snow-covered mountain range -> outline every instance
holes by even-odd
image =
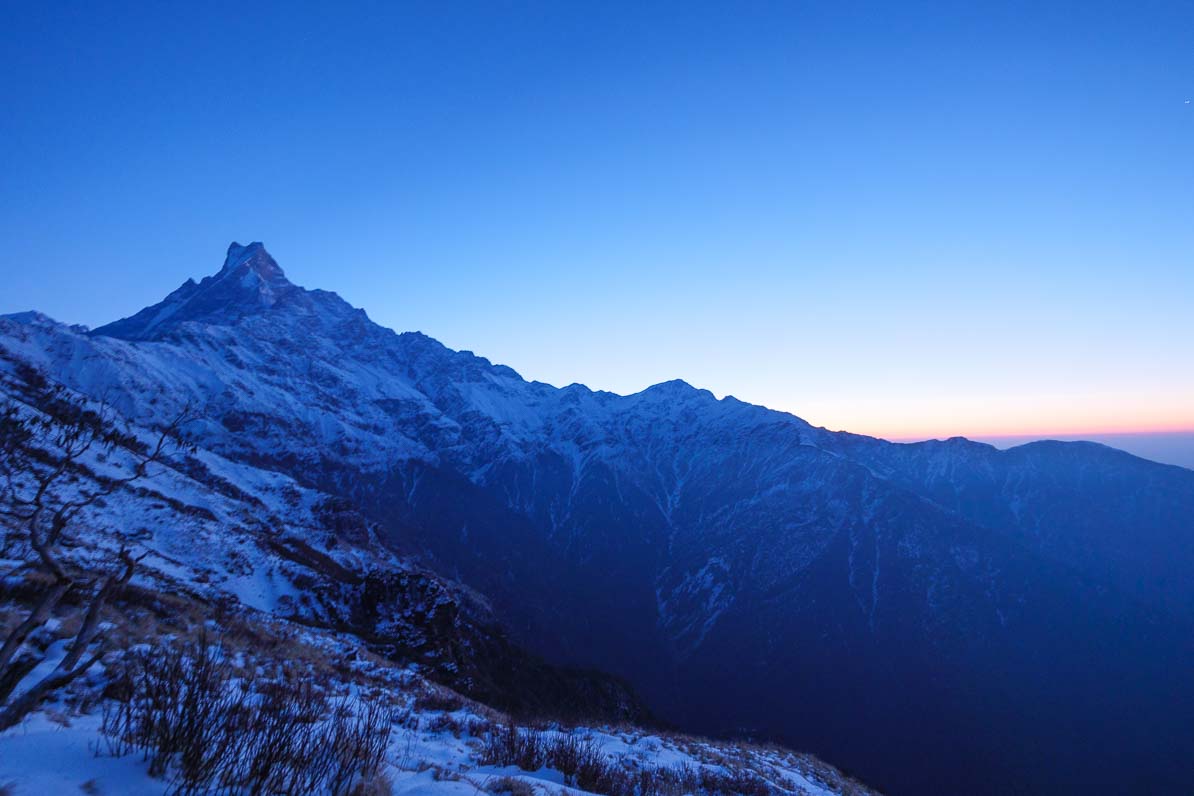
[[[106,610],[97,660],[14,727],[0,730],[0,783],[13,796],[84,792],[129,794],[254,793],[261,783],[238,784],[237,778],[278,774],[263,792],[405,796],[492,793],[634,796],[781,794],[793,796],[868,796],[874,792],[810,755],[734,741],[718,741],[649,729],[652,719],[626,684],[597,671],[554,667],[509,640],[482,595],[437,575],[380,543],[379,528],[341,499],[302,486],[283,474],[228,460],[201,447],[179,446],[144,470],[140,466],[160,432],[126,425],[95,401],[80,404],[108,419],[107,429],[132,432],[114,444],[74,446],[80,456],[63,468],[65,436],[37,433],[31,474],[60,472],[47,494],[52,505],[83,501],[61,541],[58,562],[77,578],[107,570],[125,549],[136,551],[134,576]],[[304,719],[330,728],[340,711],[375,716],[376,765],[359,751],[341,759],[358,772],[349,779],[309,779],[320,767],[305,755],[287,759],[276,734],[270,746],[247,729],[277,726],[278,715],[235,731],[239,758],[212,752],[207,765],[185,767],[186,753],[164,749],[179,727],[157,722],[155,740],[135,752],[114,717],[122,704],[165,704],[162,690],[140,702],[130,697],[124,668],[141,660],[171,660],[176,650],[195,657],[203,647],[237,679],[230,693],[317,693],[332,701]],[[69,423],[78,398],[20,360],[0,361],[0,423],[17,417]],[[46,592],[45,574],[29,564],[29,537],[7,512],[0,516],[0,623],[6,634]],[[18,695],[62,657],[79,616],[69,604],[24,641],[15,669]],[[199,701],[190,699],[177,717],[202,731],[198,749],[220,749],[221,721],[200,719]],[[284,772],[305,765],[308,776],[301,791],[287,786]],[[155,771],[148,751],[172,762]],[[252,685],[243,672],[268,673]],[[71,602],[88,597],[84,581]],[[4,444],[18,439],[6,425]]]
[[[658,714],[689,729],[777,738],[813,751],[896,793],[1078,792],[1110,783],[1112,792],[1184,790],[1193,786],[1194,732],[1187,721],[1194,698],[1194,471],[1154,463],[1096,444],[1041,442],[1004,451],[962,439],[904,445],[816,428],[796,417],[670,381],[629,396],[525,381],[514,370],[416,333],[396,334],[332,293],[295,287],[260,244],[231,245],[223,269],[197,283],[189,280],[158,304],[90,332],[31,313],[0,317],[0,365],[9,371],[30,366],[149,429],[189,407],[196,418],[187,429],[212,474],[240,490],[284,490],[302,509],[285,538],[311,546],[304,533],[326,536],[329,510],[368,530],[371,561],[414,555],[431,571],[465,585],[521,643],[556,662],[594,667],[629,679]],[[289,599],[320,611],[318,593],[275,592],[255,574],[245,580],[246,599]],[[218,520],[183,541],[221,548],[220,526],[233,522],[211,507]],[[334,564],[351,573],[363,564],[347,553]]]

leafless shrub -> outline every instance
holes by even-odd
[[[349,796],[392,796],[393,790],[393,783],[387,774],[383,771],[379,770],[367,778],[360,781],[350,791]]]
[[[484,785],[486,791],[495,794],[509,794],[509,796],[532,796],[535,792],[533,786],[522,780],[507,776],[488,779]]]
[[[414,707],[418,712],[455,712],[464,707],[464,701],[459,695],[445,689],[432,688],[418,695],[415,700]]]
[[[677,796],[684,793],[706,794],[710,796],[741,794],[748,796],[766,796],[777,791],[756,774],[743,768],[729,768],[728,773],[706,766],[695,766],[686,763],[677,766],[656,768],[642,772],[639,792],[644,796]]]
[[[438,782],[443,781],[449,781],[453,782],[461,780],[462,776],[459,772],[440,766],[432,766],[433,780]]]
[[[355,712],[345,705],[337,711],[330,730],[331,770],[326,780],[332,794],[355,793],[368,784],[376,793],[387,782],[381,772],[382,765],[389,741],[393,719],[378,700],[366,704]]]
[[[428,722],[427,729],[431,732],[449,732],[455,737],[460,737],[463,733],[466,726],[464,722],[456,718],[451,713],[441,713],[436,715]]]
[[[512,721],[505,724],[495,725],[484,739],[480,760],[481,764],[503,766],[514,765],[524,770],[534,771],[543,767],[547,763],[546,746],[542,733],[532,730],[525,730],[517,726]]]
[[[484,736],[493,728],[493,723],[487,719],[483,718],[469,717],[464,721],[464,730],[470,736],[479,738]]]
[[[738,795],[761,796],[778,792],[777,788],[743,765],[698,766],[687,763],[674,766],[631,768],[604,753],[596,740],[571,732],[534,730],[508,723],[492,726],[485,736],[480,758],[482,765],[515,766],[531,772],[545,766],[563,773],[565,784],[588,792],[612,796],[684,796],[689,793],[704,796]]]
[[[151,775],[168,776],[177,795],[218,791],[255,794],[325,792],[338,796],[352,793],[377,778],[389,740],[391,720],[379,701],[356,706],[347,701],[332,703],[321,689],[285,668],[272,679],[258,678],[252,666],[242,675],[222,653],[222,649],[202,641],[173,645],[161,649],[128,653],[121,682],[128,699],[109,703],[105,710],[101,729],[109,754],[120,755],[140,751],[148,761]]]
[[[546,756],[551,767],[557,769],[564,775],[566,784],[577,784],[579,776],[583,776],[586,780],[591,779],[594,770],[602,761],[603,757],[595,742],[570,733],[556,732],[546,741]]]
[[[155,446],[146,446],[104,406],[95,409],[60,386],[52,386],[41,372],[28,368],[20,374],[22,391],[35,411],[24,410],[11,401],[0,405],[0,519],[5,527],[4,546],[19,548],[27,561],[15,571],[27,570],[42,587],[24,619],[9,630],[0,644],[0,731],[16,724],[52,696],[91,669],[106,652],[101,627],[109,601],[127,585],[140,559],[123,547],[91,571],[82,572],[62,557],[61,549],[68,544],[79,516],[91,505],[102,505],[104,498],[145,478],[151,465],[162,462],[171,449],[186,449],[179,432],[188,415],[186,409],[161,431]],[[74,631],[61,659],[37,681],[18,691],[26,675],[46,660],[46,651],[31,643],[60,608],[72,603],[76,605],[65,618]],[[89,472],[85,460],[89,454],[103,456],[120,449],[132,458],[132,468],[125,476],[113,478]],[[92,476],[87,487],[78,483],[81,472]]]

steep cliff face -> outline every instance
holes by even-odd
[[[1158,788],[1190,785],[1185,772],[1131,727],[1148,721],[1182,750],[1194,751],[1194,739],[1171,705],[1194,703],[1194,686],[1176,674],[1194,659],[1194,472],[1147,462],[1107,448],[1083,443],[1041,443],[1005,451],[963,440],[903,445],[815,428],[800,419],[670,381],[629,396],[524,381],[516,372],[416,333],[394,334],[330,293],[294,287],[260,245],[233,245],[219,274],[184,285],[159,304],[89,334],[31,314],[0,319],[2,357],[35,366],[88,395],[103,396],[134,422],[149,426],[188,404],[200,414],[190,431],[205,449],[228,460],[279,474],[340,500],[369,518],[387,549],[419,554],[428,566],[484,594],[515,637],[555,660],[603,668],[632,680],[666,716],[706,731],[754,731],[818,750],[884,787],[980,793],[1027,785],[1053,793],[1140,775]],[[954,763],[930,771],[909,761],[938,750]],[[1115,745],[1117,756],[1086,760],[1081,749],[1092,743]]]

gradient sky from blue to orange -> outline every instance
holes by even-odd
[[[365,3],[339,7],[302,4],[4,4],[0,57],[0,312],[38,308],[59,319],[96,325],[156,301],[187,278],[216,271],[228,241],[263,240],[296,283],[335,290],[388,327],[418,330],[514,367],[527,378],[628,392],[671,378],[799,414],[819,425],[896,438],[1194,429],[1194,103],[1194,9],[1187,3],[789,3]]]

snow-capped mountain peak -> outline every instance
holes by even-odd
[[[225,262],[219,272],[198,282],[189,279],[159,303],[144,309],[134,315],[96,329],[95,334],[132,340],[159,339],[181,323],[191,321],[221,325],[230,325],[243,318],[283,304],[296,303],[309,306],[311,298],[308,292],[290,282],[281,268],[259,241],[244,246],[234,242],[229,246]]]
[[[286,278],[281,268],[268,252],[261,242],[252,242],[244,247],[233,241],[229,246],[224,264],[217,277],[235,276],[242,279],[250,278],[275,287],[293,286]]]

